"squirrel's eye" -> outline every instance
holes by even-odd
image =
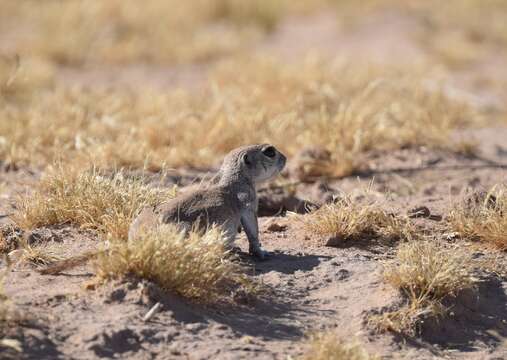
[[[262,150],[262,153],[266,156],[270,158],[271,158],[275,157],[276,153],[276,151],[274,147],[273,146],[269,146]]]

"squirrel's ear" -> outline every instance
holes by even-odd
[[[251,163],[251,161],[248,155],[249,154],[244,154],[242,157],[242,161],[248,166],[250,167]]]

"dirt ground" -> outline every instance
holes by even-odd
[[[367,323],[367,315],[392,306],[400,301],[399,293],[381,280],[382,261],[393,257],[394,246],[352,243],[336,248],[317,246],[315,235],[305,232],[300,223],[290,214],[272,211],[285,204],[282,195],[265,190],[261,210],[270,215],[260,218],[260,235],[263,244],[272,254],[267,261],[257,262],[242,254],[255,277],[271,290],[260,299],[239,299],[237,305],[206,307],[158,291],[153,285],[142,282],[113,283],[94,290],[86,290],[83,285],[93,277],[90,266],[82,266],[57,276],[43,276],[29,267],[16,268],[10,272],[5,284],[6,293],[26,319],[21,326],[11,329],[8,337],[20,340],[23,347],[22,355],[5,351],[0,358],[47,359],[91,359],[106,358],[131,359],[292,359],[306,350],[302,338],[319,330],[333,329],[344,338],[358,338],[369,351],[388,359],[507,359],[507,278],[483,279],[474,293],[459,297],[450,317],[435,323],[423,324],[420,335],[414,338],[374,333]],[[371,152],[364,157],[365,171],[345,178],[297,184],[295,197],[319,204],[343,192],[349,193],[372,184],[372,189],[385,197],[385,204],[401,215],[419,206],[426,206],[435,217],[417,220],[430,232],[443,237],[440,218],[447,215],[453,199],[466,187],[480,189],[507,182],[507,126],[492,124],[485,127],[456,133],[457,137],[478,143],[478,156],[464,156],[442,150],[424,148]],[[410,20],[391,13],[382,13],[361,26],[342,32],[336,31],[337,18],[325,13],[306,19],[289,18],[255,50],[290,59],[312,50],[331,55],[368,57],[371,61],[410,63],[425,60],[426,53],[409,39],[413,27]],[[168,88],[182,86],[197,89],[209,64],[163,68],[141,65],[107,68],[61,69],[57,81],[98,86],[133,86],[140,82]],[[457,72],[448,86],[456,95],[498,113],[506,99],[501,90],[475,87],[477,76],[507,79],[507,70],[490,71],[495,62]],[[38,179],[40,170],[22,168],[0,170],[0,215],[14,213],[16,195],[29,189]],[[39,235],[52,247],[69,256],[94,248],[98,241],[93,233],[67,227],[40,230]],[[149,322],[142,319],[157,300],[162,303],[161,309]],[[176,176],[171,180],[182,185],[188,184],[188,170],[183,178]],[[243,252],[248,248],[243,233],[237,243]],[[0,223],[9,223],[8,217],[1,217]],[[483,251],[477,250],[475,256],[484,256]]]

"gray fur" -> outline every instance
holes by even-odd
[[[244,146],[232,151],[226,156],[220,169],[219,174],[211,183],[189,191],[157,207],[144,208],[131,225],[129,232],[129,240],[135,239],[141,231],[149,229],[164,223],[177,223],[183,228],[187,230],[195,226],[201,229],[205,229],[212,225],[222,226],[229,245],[232,246],[239,227],[242,226],[248,238],[250,253],[260,258],[265,258],[266,252],[261,249],[258,233],[257,210],[258,204],[255,185],[278,174],[285,167],[286,157],[271,145],[267,144]]]

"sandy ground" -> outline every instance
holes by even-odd
[[[394,247],[369,244],[346,243],[340,248],[319,247],[313,234],[306,233],[292,216],[261,217],[261,237],[265,246],[273,254],[268,261],[254,262],[243,255],[255,277],[272,290],[267,296],[225,307],[203,307],[151,289],[151,284],[134,282],[111,284],[94,291],[84,289],[82,285],[93,277],[90,267],[81,267],[59,276],[43,276],[29,268],[19,268],[10,273],[6,285],[6,293],[14,300],[16,307],[30,319],[24,326],[12,330],[11,335],[22,340],[25,349],[24,358],[56,358],[89,359],[105,357],[142,359],[156,358],[225,359],[251,358],[282,359],[300,354],[304,349],[298,341],[306,334],[325,329],[333,329],[345,337],[357,336],[366,344],[367,348],[389,358],[406,358],[429,359],[436,357],[483,359],[501,359],[507,357],[507,282],[488,278],[475,293],[459,299],[454,311],[455,316],[425,328],[418,339],[400,339],[390,335],[375,335],[365,322],[368,314],[400,301],[399,294],[381,281],[381,261],[391,258]],[[492,128],[475,132],[496,153],[487,153],[489,161],[465,158],[450,154],[422,149],[402,150],[384,154],[372,154],[371,165],[375,173],[318,184],[301,185],[296,196],[317,202],[328,194],[339,195],[341,191],[350,192],[367,185],[374,176],[373,190],[391,193],[387,204],[400,214],[418,206],[427,206],[433,215],[446,215],[451,201],[463,187],[482,188],[507,180],[507,157],[500,142],[507,136],[507,128]],[[44,241],[70,255],[95,247],[97,240],[93,234],[70,228],[43,231]],[[157,300],[163,303],[162,309],[150,322],[143,322],[142,317]],[[426,227],[439,234],[439,221],[424,219]],[[242,237],[237,244],[245,251],[247,241]],[[13,174],[2,172],[0,179],[8,178]]]
[[[454,315],[436,324],[425,324],[417,338],[403,338],[388,334],[374,334],[366,323],[367,315],[401,301],[398,293],[381,281],[381,262],[392,257],[394,246],[345,243],[341,248],[317,247],[314,235],[305,232],[292,216],[264,216],[260,221],[261,239],[272,255],[267,261],[254,262],[245,255],[254,276],[272,290],[261,299],[238,299],[238,305],[223,307],[204,307],[158,291],[153,285],[141,282],[114,283],[94,290],[85,290],[83,284],[92,278],[91,268],[84,266],[58,276],[43,276],[30,268],[17,268],[9,274],[5,287],[15,306],[27,318],[23,325],[10,330],[10,337],[18,339],[23,343],[23,355],[1,352],[0,358],[51,359],[88,359],[107,358],[130,359],[288,359],[303,353],[301,338],[317,330],[332,329],[347,339],[358,337],[368,350],[389,359],[507,359],[507,279],[485,279],[474,293],[460,297],[453,311]],[[480,157],[471,158],[425,148],[369,153],[363,161],[369,170],[350,177],[311,184],[298,184],[296,197],[318,203],[342,192],[352,192],[373,182],[373,190],[389,194],[386,202],[395,212],[404,213],[418,206],[426,206],[436,217],[448,214],[451,201],[464,187],[485,188],[507,180],[507,126],[492,125],[482,129],[468,130],[455,136],[474,139],[479,143]],[[426,54],[408,38],[414,26],[411,21],[391,14],[382,14],[348,33],[338,32],[336,20],[331,14],[321,14],[314,18],[288,20],[256,50],[289,58],[300,56],[311,48],[332,55],[367,57],[379,61],[398,60],[402,62],[424,61]],[[209,63],[168,69],[148,67],[143,65],[117,68],[62,69],[58,81],[84,85],[133,86],[140,81],[160,87],[195,86],[203,79]],[[29,189],[41,173],[28,169],[3,169],[0,173],[0,215],[15,211],[15,195]],[[68,254],[76,254],[94,247],[98,240],[93,234],[68,227],[42,230],[44,242]],[[452,87],[459,86],[463,93],[478,97],[498,108],[504,99],[501,91],[474,88],[473,76],[459,73],[455,77]],[[442,236],[439,220],[421,219],[420,223],[437,236]],[[162,303],[161,311],[146,323],[141,319],[157,300]],[[237,244],[245,251],[246,242],[243,234]],[[265,198],[278,199],[269,191]],[[265,213],[270,214],[270,207],[264,204]],[[0,218],[1,223],[9,222],[7,218]],[[469,75],[477,71],[469,68]]]

